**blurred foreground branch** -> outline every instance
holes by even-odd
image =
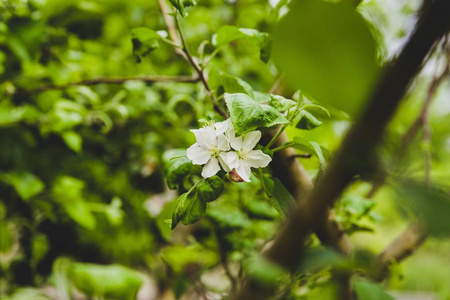
[[[301,261],[304,242],[312,228],[319,236],[324,233],[323,226],[326,222],[330,208],[356,176],[367,170],[367,161],[374,156],[376,148],[380,142],[384,130],[413,79],[422,66],[423,62],[435,43],[439,39],[446,33],[450,26],[450,2],[446,0],[435,0],[421,16],[414,32],[399,56],[385,71],[374,91],[367,101],[368,105],[345,138],[335,158],[306,201],[298,206],[277,237],[271,247],[265,254],[268,259],[290,269],[295,269]],[[253,280],[248,279],[235,299],[266,299],[270,297],[266,291]]]

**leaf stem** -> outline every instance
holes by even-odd
[[[278,147],[271,149],[271,151],[275,152],[285,149],[289,147],[291,147],[296,143],[292,142],[288,142]]]

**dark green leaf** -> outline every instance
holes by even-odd
[[[274,58],[292,85],[318,101],[332,105],[350,113],[355,114],[362,108],[363,102],[368,96],[376,78],[378,71],[376,59],[376,45],[368,25],[360,14],[351,6],[341,2],[335,4],[330,1],[305,0],[303,1],[294,1],[289,12],[279,23],[275,33],[274,52]]]
[[[163,158],[166,171],[166,178],[169,189],[176,189],[177,187],[188,174],[192,171],[193,165],[191,161],[186,157],[186,151],[181,149],[173,149],[165,152]]]
[[[264,176],[263,178],[265,187],[268,192],[270,196],[271,201],[273,205],[280,215],[284,220],[289,215],[295,203],[295,200],[289,192],[280,181],[276,178]]]
[[[161,38],[155,31],[144,27],[143,27],[133,29],[131,34],[132,36],[133,53],[135,57],[137,63],[140,63],[144,57],[148,55],[151,52],[159,47],[159,41]]]
[[[219,177],[215,175],[209,178],[206,178],[203,182],[199,184],[197,189],[198,198],[203,202],[211,202],[217,199],[222,193],[224,189],[224,184],[223,180]]]
[[[317,119],[311,114],[307,111],[306,110],[302,110],[299,114],[300,118],[299,122],[297,123],[296,127],[300,129],[310,130],[315,128],[321,125],[323,123]]]
[[[215,223],[219,225],[221,229],[234,230],[243,228],[249,225],[250,223],[247,216],[235,207],[227,206],[220,206],[212,209],[208,209],[208,215]]]
[[[236,94],[231,94],[225,93],[225,101],[230,112],[231,118],[233,124],[237,135],[241,135],[259,128],[271,127],[275,125],[287,123],[288,122],[282,114],[272,107],[268,105],[260,104],[247,95],[242,93]]]
[[[178,10],[182,17],[188,16],[185,9],[188,7],[191,7],[197,4],[195,0],[169,0],[172,5]]]
[[[187,192],[181,195],[176,201],[175,208],[172,217],[172,228],[173,230],[180,221],[186,225],[192,224],[196,222],[202,218],[206,211],[206,202],[199,199],[198,196],[196,188]]]
[[[319,162],[319,172],[322,173],[325,169],[327,165],[327,163],[323,153],[322,148],[318,143],[308,141],[300,137],[294,137],[293,141],[294,143],[293,147],[302,151],[304,151],[311,154],[316,156],[318,158]]]

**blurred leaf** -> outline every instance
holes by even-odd
[[[318,119],[321,120],[330,118],[330,112],[324,107],[319,105],[313,104],[306,104],[301,108],[304,110],[305,110],[311,114]]]
[[[0,253],[5,253],[9,252],[12,248],[14,244],[14,234],[7,222],[2,221],[1,223],[0,221]]]
[[[376,44],[369,28],[362,16],[350,5],[343,3],[334,3],[327,1],[306,0],[293,2],[290,10],[287,14],[279,23],[276,29],[274,45],[274,58],[292,85],[318,101],[329,104],[355,115],[362,107],[363,101],[367,98],[374,83],[378,70],[376,59]]]
[[[272,286],[277,285],[282,279],[286,280],[289,275],[287,273],[283,268],[261,257],[250,259],[246,261],[245,268],[252,278],[258,281],[263,284]]]
[[[82,138],[80,135],[73,131],[68,131],[61,134],[61,135],[64,141],[68,147],[77,153],[80,153],[82,149]]]
[[[199,244],[194,244],[189,246],[181,245],[175,245],[164,248],[161,252],[161,257],[175,272],[179,273],[188,267],[192,266],[196,266],[197,268],[208,267],[215,265],[218,261],[219,257],[217,253],[211,250],[207,249],[203,247]]]
[[[257,201],[253,200],[247,204],[246,208],[250,217],[272,220],[276,219],[278,216],[277,210],[272,206],[268,203],[263,201]]]
[[[216,207],[208,210],[208,216],[217,224],[218,224],[221,229],[226,230],[234,230],[241,229],[249,225],[250,223],[247,216],[239,210],[234,207],[226,206]]]
[[[357,280],[353,280],[353,283],[356,294],[358,298],[358,299],[371,300],[394,300],[394,298],[385,292],[379,285],[360,279],[355,279]]]
[[[87,229],[92,230],[96,227],[96,220],[89,207],[83,200],[79,199],[71,199],[71,200],[63,202],[63,206],[67,214],[75,221],[79,224]]]
[[[141,28],[136,28],[131,31],[132,39],[133,50],[133,54],[135,58],[137,63],[140,63],[145,56],[159,47],[159,42],[161,38],[155,31],[148,28],[140,27]],[[177,1],[183,1],[179,0]],[[178,0],[173,0],[176,1]]]
[[[269,105],[273,107],[277,110],[281,112],[282,112],[286,111],[295,106],[296,106],[297,102],[293,101],[294,100],[287,99],[282,96],[274,95],[271,94],[270,97]]]
[[[4,175],[5,181],[11,184],[15,189],[21,198],[25,200],[30,200],[34,196],[40,193],[44,190],[45,186],[43,182],[37,177],[34,174],[26,172],[28,173],[11,173]]]
[[[283,124],[288,122],[283,115],[271,106],[260,104],[247,95],[242,93],[234,94],[225,93],[225,101],[230,112],[231,118],[233,124],[237,135],[241,135],[259,128],[271,127],[279,124]]]
[[[260,59],[264,62],[268,62],[271,56],[272,48],[272,41],[271,36],[267,33],[261,32],[257,30],[253,29],[244,28],[240,28],[233,26],[226,25],[220,28],[218,32],[213,36],[212,41],[214,46],[218,47],[236,40],[241,39],[245,39],[250,41],[256,44],[260,49]]]
[[[72,263],[70,269],[70,277],[76,288],[87,296],[92,297],[126,300],[134,300],[143,282],[143,278],[141,274],[128,268],[118,265],[102,265],[83,263]]]
[[[428,188],[425,186],[417,184],[409,184],[399,189],[399,194],[402,199],[404,204],[411,208],[415,215],[423,219],[428,233],[437,237],[447,237],[450,233],[450,223],[448,219],[450,215],[450,196],[447,194],[433,187]]]
[[[263,176],[264,184],[270,196],[270,199],[273,205],[283,219],[285,220],[288,215],[289,215],[295,204],[295,200],[289,192],[279,180],[278,178],[272,177]]]
[[[315,118],[312,114],[305,110],[301,110],[299,114],[300,118],[299,122],[297,123],[296,127],[300,129],[309,130],[313,129],[323,124],[322,123],[322,122]]]
[[[182,17],[188,16],[185,9],[188,7],[191,7],[197,4],[195,0],[169,0],[172,5],[178,10]]]
[[[49,249],[49,244],[46,235],[39,233],[33,237],[32,246],[32,264],[36,267],[40,260],[44,258]]]
[[[217,199],[222,193],[224,189],[224,184],[223,180],[219,177],[215,175],[209,178],[207,178],[199,184],[197,188],[198,198],[203,202],[211,202]]]

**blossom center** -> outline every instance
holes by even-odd
[[[236,153],[237,155],[240,160],[245,160],[247,156],[247,152],[242,150],[238,151],[236,151]]]
[[[210,149],[210,153],[212,157],[217,158],[218,158],[221,151],[221,150],[216,147],[212,147],[214,148]]]

